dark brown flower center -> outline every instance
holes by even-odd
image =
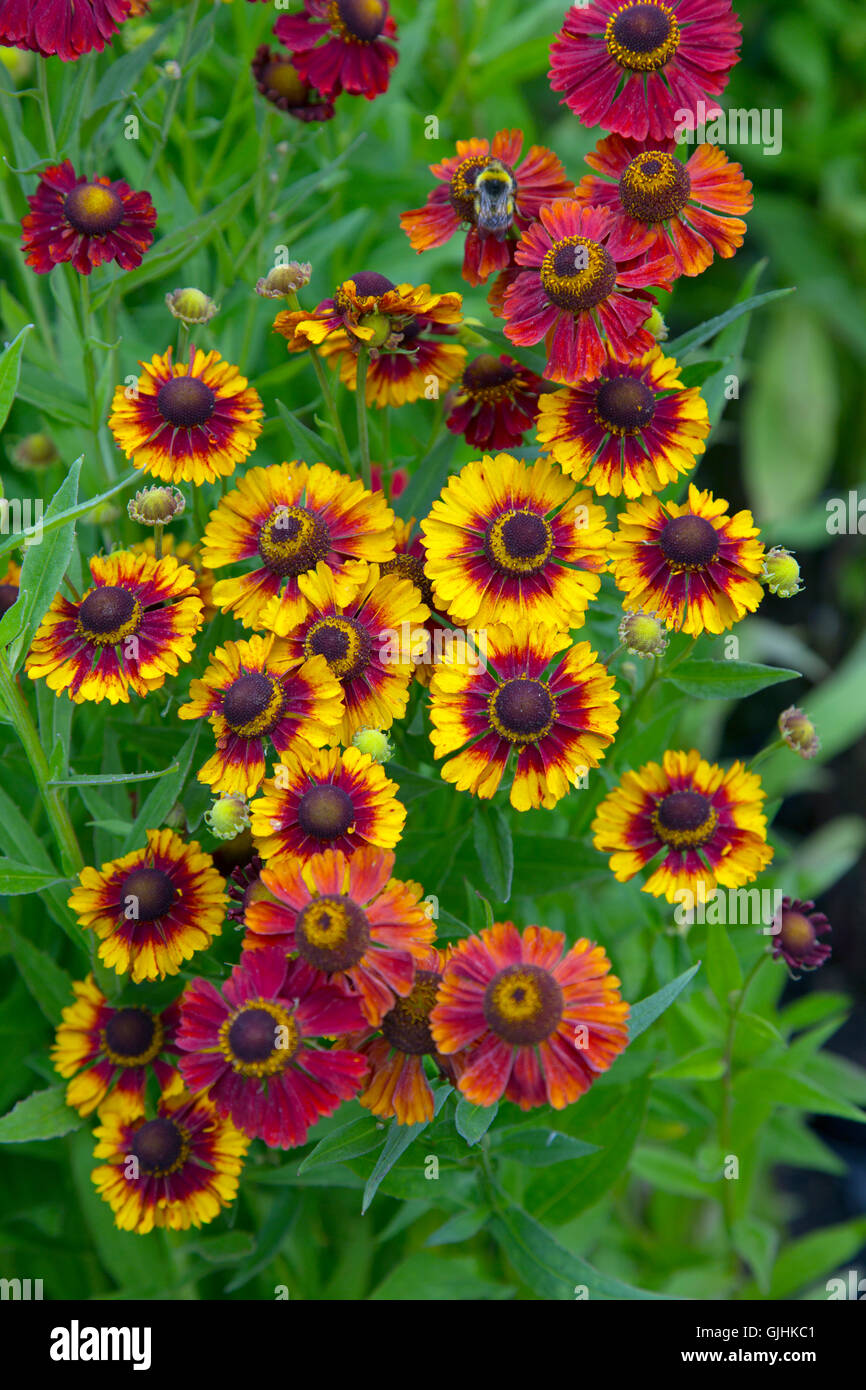
[[[691,570],[705,568],[717,557],[719,546],[718,533],[708,518],[688,513],[669,519],[660,535],[659,542],[662,552],[671,565],[678,568]]]
[[[203,425],[212,415],[216,401],[215,392],[197,377],[186,375],[175,377],[161,386],[156,397],[157,408],[165,420],[176,428],[192,428]]]
[[[486,1021],[496,1034],[513,1045],[531,1046],[547,1039],[554,1033],[562,1018],[564,1005],[561,988],[551,973],[542,967],[529,964],[512,965],[497,973],[490,981],[485,991],[483,1007]]]
[[[670,793],[658,803],[651,817],[653,828],[663,843],[679,849],[695,848],[707,842],[712,836],[718,823],[718,816],[709,798],[697,792],[684,790]]]
[[[19,589],[17,585],[8,583],[0,584],[0,618],[17,602],[19,595]]]
[[[135,1132],[131,1146],[132,1155],[138,1160],[140,1171],[150,1176],[161,1176],[173,1170],[181,1162],[185,1147],[184,1136],[178,1125],[168,1118],[160,1117],[143,1123]]]
[[[433,604],[433,596],[432,585],[424,571],[424,562],[420,556],[405,553],[401,553],[381,566],[381,574],[394,573],[411,581],[419,590],[425,603],[432,608]]]
[[[326,557],[330,549],[330,534],[324,520],[304,507],[287,505],[277,507],[260,529],[258,548],[265,565],[273,572],[283,577],[294,577],[315,567],[318,562]]]
[[[156,920],[167,914],[177,897],[177,890],[172,880],[165,871],[152,867],[142,866],[132,871],[123,881],[121,889],[121,904],[130,920],[149,922]]]
[[[103,236],[114,230],[123,221],[124,211],[123,200],[113,189],[98,183],[82,183],[73,188],[64,198],[64,210],[66,218],[76,231],[89,236]]]
[[[345,31],[349,37],[364,43],[370,43],[379,37],[385,26],[388,15],[388,6],[385,0],[332,0],[330,17],[340,32]]]
[[[437,972],[417,970],[412,990],[408,996],[398,999],[395,1005],[383,1018],[381,1028],[384,1037],[396,1050],[411,1055],[423,1055],[436,1051],[429,1024],[429,1016],[434,1006],[438,987],[441,977]]]
[[[514,575],[529,575],[543,568],[553,550],[553,535],[550,525],[545,518],[533,511],[522,509],[510,509],[499,516],[488,526],[484,544],[487,557],[491,564],[500,571]]]
[[[247,1063],[264,1061],[269,1058],[276,1048],[277,1036],[277,1024],[273,1015],[265,1009],[251,1007],[243,1010],[231,1023],[228,1033],[229,1046],[234,1055],[243,1062]]]
[[[259,736],[271,730],[278,721],[282,706],[282,692],[275,679],[260,672],[247,672],[236,678],[224,693],[222,714],[235,733],[250,736]]]
[[[323,896],[313,900],[299,913],[295,928],[295,939],[299,955],[315,968],[330,973],[349,970],[360,962],[366,952],[370,939],[370,926],[365,913],[352,899],[344,896]]]
[[[577,313],[591,308],[603,301],[615,288],[617,276],[616,265],[605,247],[585,237],[575,235],[554,243],[545,254],[540,271],[542,284],[550,300],[559,307]]]
[[[298,822],[304,833],[320,840],[327,841],[335,840],[345,833],[355,821],[355,812],[352,799],[343,788],[329,784],[322,784],[309,788],[300,799],[297,812]]]
[[[651,72],[663,67],[675,53],[680,39],[679,27],[671,9],[655,0],[624,5],[609,21],[605,33],[608,51],[620,66],[634,72]]]
[[[333,674],[340,680],[351,679],[360,673],[368,664],[372,650],[372,640],[367,630],[356,620],[344,617],[331,616],[314,622],[310,627],[304,640],[304,651],[306,656],[323,655],[327,661]]]
[[[654,392],[642,381],[632,376],[619,376],[603,381],[596,394],[595,409],[600,422],[614,433],[636,433],[652,421],[656,405]]]
[[[79,608],[79,620],[88,631],[97,634],[104,634],[112,632],[126,624],[132,617],[136,608],[136,597],[127,589],[116,586],[103,586],[96,589],[84,599]]]
[[[376,272],[364,271],[345,277],[355,283],[356,293],[359,298],[374,296],[378,298],[390,291],[395,289],[394,283],[384,276]]]
[[[518,368],[514,365],[503,361],[491,354],[482,354],[471,362],[464,370],[462,381],[462,388],[472,395],[482,395],[492,392],[498,395],[507,394],[501,390],[515,378]]]
[[[114,1012],[105,1026],[105,1036],[108,1047],[117,1057],[139,1058],[150,1051],[157,1031],[156,1021],[150,1011],[143,1007],[127,1007]]]
[[[531,742],[545,735],[551,728],[556,712],[556,703],[546,683],[525,677],[519,677],[504,682],[494,693],[489,703],[489,712],[492,724],[501,736],[515,743]]]
[[[666,152],[646,151],[634,157],[623,172],[619,182],[620,199],[624,209],[631,217],[646,223],[658,223],[677,215],[688,203],[691,192],[691,180],[684,163]]]

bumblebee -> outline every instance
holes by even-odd
[[[503,241],[512,223],[515,207],[516,181],[503,163],[497,159],[491,159],[478,174],[474,186],[474,213],[477,230]]]

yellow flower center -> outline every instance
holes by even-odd
[[[688,203],[691,191],[691,179],[683,162],[668,153],[657,151],[645,151],[637,155],[630,161],[619,180],[620,199],[624,209],[631,217],[648,224],[660,223],[677,215]]]
[[[629,0],[609,19],[605,33],[605,39],[610,56],[622,67],[633,72],[652,72],[664,67],[677,50],[680,40],[680,29],[672,10],[658,0]]]
[[[328,17],[332,27],[345,41],[357,43],[371,43],[383,32],[388,15],[388,7],[384,0],[331,0],[328,11]]]
[[[703,569],[712,563],[718,554],[719,546],[718,532],[709,519],[689,512],[670,519],[664,526],[659,537],[659,547],[673,569],[691,571]]]
[[[257,738],[272,731],[279,722],[283,709],[285,698],[281,684],[272,677],[261,672],[246,672],[235,679],[224,693],[222,713],[232,731],[242,738]]]
[[[555,1031],[562,1019],[564,1004],[561,988],[551,973],[542,967],[531,965],[513,965],[497,973],[487,986],[484,998],[484,1016],[491,1029],[506,1041],[516,1045],[534,1045],[550,1037]]]
[[[591,308],[605,300],[615,287],[617,275],[615,263],[606,248],[586,237],[574,235],[554,243],[545,254],[540,271],[542,284],[550,300],[561,308],[577,313]]]
[[[124,204],[118,194],[104,184],[78,184],[64,197],[64,215],[75,230],[88,236],[103,236],[116,228],[124,217]]]
[[[316,896],[299,914],[295,928],[295,939],[299,955],[315,968],[330,973],[349,970],[361,961],[367,950],[370,939],[370,927],[365,913],[352,899],[345,896]]]
[[[313,569],[318,562],[326,557],[330,549],[330,535],[327,527],[321,518],[302,506],[278,506],[259,531],[258,549],[264,563],[272,572],[284,577],[293,577]]]
[[[426,1055],[436,1051],[429,1025],[429,1016],[435,1004],[438,986],[441,978],[437,972],[417,970],[412,990],[408,996],[398,999],[395,1005],[383,1018],[381,1028],[383,1036],[396,1050],[409,1055]]]

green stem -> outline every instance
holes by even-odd
[[[199,0],[190,0],[186,24],[178,63],[182,74],[173,82],[159,136],[150,156],[143,182],[146,187],[151,177],[156,164],[165,146],[178,103],[183,76],[183,72],[188,56],[199,7]]]
[[[41,109],[49,153],[54,160],[57,156],[57,144],[51,111],[47,70],[47,61],[45,57],[39,56],[37,60],[40,100]]]
[[[161,559],[163,551],[163,539],[164,525],[155,525],[154,531],[155,559]]]
[[[773,753],[788,745],[786,741],[782,736],[761,749],[747,765],[747,770],[752,771],[762,761],[768,757]]]
[[[357,366],[356,397],[359,452],[360,456],[361,475],[365,488],[371,489],[371,474],[366,387],[369,362],[369,352],[366,346],[362,345],[359,350]]]
[[[102,451],[100,436],[101,413],[98,395],[96,366],[93,349],[92,317],[88,276],[78,275],[80,299],[81,334],[85,389],[90,420],[90,430],[94,447],[94,463],[99,461]],[[109,482],[113,475],[109,472],[108,476]]]
[[[350,454],[341,422],[339,418],[329,380],[323,364],[315,347],[310,346],[309,351],[310,356],[323,397],[326,409],[335,431],[338,447],[346,467],[350,474],[354,472]]]

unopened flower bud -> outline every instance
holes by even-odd
[[[179,81],[183,73],[180,64],[174,60],[169,60],[164,65],[163,70],[165,75],[171,80]]]
[[[186,287],[166,294],[165,301],[172,315],[186,324],[204,324],[210,321],[219,310],[219,306],[202,291],[192,287]]]
[[[143,525],[156,526],[166,525],[183,513],[187,501],[178,488],[169,485],[149,487],[138,492],[129,502],[127,510],[131,519]]]
[[[53,440],[48,435],[38,433],[27,436],[18,443],[12,452],[12,457],[18,466],[25,469],[41,469],[49,466],[58,460],[59,455]]]
[[[669,334],[668,328],[662,315],[656,307],[645,322],[643,326],[658,342],[663,342],[668,338]]]
[[[384,764],[393,756],[393,746],[385,732],[376,728],[363,727],[354,734],[353,745],[379,763]]]
[[[386,343],[392,333],[392,324],[387,315],[372,313],[359,318],[359,327],[369,331],[372,336],[361,340],[369,347],[380,347]]]
[[[820,749],[820,741],[815,727],[803,710],[795,706],[791,706],[780,714],[778,724],[781,735],[790,748],[806,760],[814,757]]]
[[[627,613],[623,618],[619,626],[620,640],[630,653],[647,658],[662,655],[668,646],[668,636],[664,625],[655,614],[638,611]]]
[[[289,262],[289,264],[273,267],[265,278],[259,279],[255,287],[256,293],[262,297],[274,299],[285,298],[295,293],[308,284],[312,274],[312,267],[310,263]]]
[[[794,596],[803,588],[800,578],[800,571],[798,563],[791,552],[780,546],[775,546],[767,553],[764,559],[761,578],[771,593],[783,598]]]
[[[249,807],[244,797],[237,795],[224,795],[214,801],[210,809],[205,812],[204,818],[213,835],[217,838],[225,840],[232,840],[250,825]]]

